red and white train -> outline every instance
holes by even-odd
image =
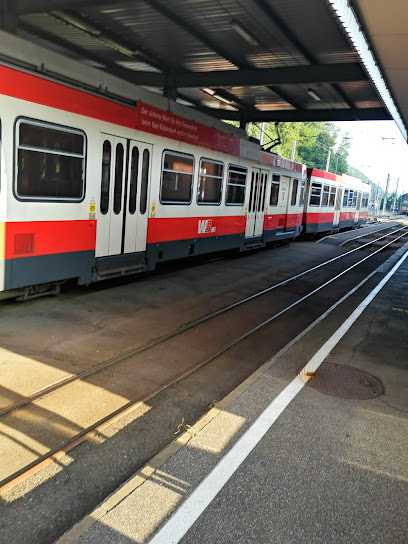
[[[83,284],[118,275],[154,269],[158,262],[222,250],[260,247],[271,241],[296,237],[303,231],[307,233],[329,232],[340,228],[356,226],[366,221],[369,187],[352,178],[315,170],[307,171],[303,165],[264,152],[241,131],[186,107],[60,56],[1,32],[3,53],[8,49],[15,62],[0,64],[1,175],[0,204],[0,291],[3,296],[32,296],[53,289],[62,281],[74,278]],[[26,67],[40,64],[40,73]]]
[[[370,192],[370,186],[355,178],[344,174],[340,176],[327,172],[315,169],[307,169],[307,195],[304,212],[303,225],[305,234],[313,234],[331,232],[348,228],[355,228],[365,223],[368,218],[368,207]]]

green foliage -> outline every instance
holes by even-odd
[[[295,160],[305,164],[309,167],[313,167],[325,170],[330,147],[332,149],[329,170],[334,173],[340,174],[349,172],[347,160],[350,143],[348,139],[344,137],[338,145],[337,141],[340,131],[333,123],[313,122],[294,122],[292,123],[265,123],[264,148],[268,149],[272,144],[280,140],[280,144],[275,146],[270,150],[285,158],[291,158],[293,142],[297,142]],[[250,123],[248,129],[248,135],[260,140],[260,123]],[[237,126],[236,122],[228,122]]]
[[[348,174],[361,180],[365,183],[367,183],[371,185],[373,185],[373,182],[362,172],[358,169],[351,166],[349,166],[348,170]]]

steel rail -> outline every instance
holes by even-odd
[[[64,445],[51,450],[26,466],[0,481],[0,495],[2,495],[31,474],[36,472],[51,463],[57,460],[79,445],[97,434],[127,412],[134,410],[137,406],[147,402],[159,393],[167,389],[211,362],[268,324],[310,297],[365,261],[387,248],[391,244],[408,234],[404,233],[385,245],[346,269],[312,291],[242,335],[206,359],[194,365],[151,393],[145,398],[130,402],[99,420],[73,437]],[[369,274],[355,287],[351,290],[332,306],[332,310],[365,283],[377,272],[378,268]],[[328,315],[326,310],[323,315]]]

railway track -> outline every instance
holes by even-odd
[[[283,308],[264,318],[261,322],[251,326],[232,338],[225,338],[226,342],[214,349],[210,355],[192,364],[187,364],[186,367],[159,386],[153,388],[148,395],[130,400],[75,433],[67,439],[50,448],[47,452],[9,474],[5,475],[0,483],[0,493],[4,493],[28,475],[61,457],[86,440],[99,433],[116,419],[120,418],[140,404],[145,403],[160,392],[211,362],[253,334],[347,273],[407,235],[407,228],[400,228],[368,242],[339,256],[335,257],[305,271],[260,291],[174,330],[128,352],[99,364],[85,371],[71,376],[60,382],[22,399],[2,409],[0,413],[2,420],[7,417],[13,417],[16,412],[23,409],[29,410],[34,401],[42,401],[53,396],[77,382],[103,372],[110,372],[115,365],[130,364],[137,355],[152,351],[156,348],[162,349],[172,341],[177,343],[173,348],[180,348],[179,336],[193,334],[193,342],[203,333],[197,334],[199,327],[213,321],[227,313],[246,305],[270,293],[279,287],[283,287],[294,281],[302,278],[332,263],[348,256],[363,248],[367,248],[380,240],[385,241],[388,236],[393,239],[362,259],[358,260],[336,275]],[[243,317],[235,318],[235,322],[241,321]],[[373,272],[367,276],[366,281],[375,273]],[[356,289],[365,282],[360,282]],[[341,299],[335,304],[340,304]]]
[[[234,303],[223,307],[200,318],[182,325],[182,326],[168,332],[140,346],[135,347],[125,353],[102,362],[86,370],[72,374],[21,399],[11,404],[0,409],[0,418],[8,413],[30,404],[35,401],[75,381],[86,378],[102,370],[119,363],[133,356],[148,350],[164,342],[182,334],[206,322],[232,310],[280,287],[282,287],[313,272],[331,263],[344,258],[357,251],[373,245],[379,240],[383,240],[393,235],[402,231],[408,231],[408,227],[402,227],[396,229],[389,233],[379,236],[364,244],[336,257],[332,258],[291,277],[242,299]],[[358,237],[359,241],[364,236],[369,237],[373,237],[376,233],[368,233]],[[354,238],[347,242],[354,242]]]

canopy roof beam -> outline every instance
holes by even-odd
[[[266,122],[273,121],[283,122],[330,121],[343,121],[366,120],[388,120],[393,119],[385,108],[366,108],[362,109],[351,108],[347,109],[304,109],[300,111],[290,110],[277,110],[263,111],[245,112],[245,118],[246,122]],[[201,111],[222,120],[228,120],[241,121],[243,115],[239,112],[208,108],[200,108]]]
[[[228,70],[224,71],[200,72],[174,71],[171,78],[174,85],[181,88],[202,88],[246,86],[290,85],[322,83],[366,81],[366,76],[359,63],[337,63],[339,64],[277,68]],[[168,75],[160,73],[133,71],[132,83],[154,87],[162,87],[167,83]]]

